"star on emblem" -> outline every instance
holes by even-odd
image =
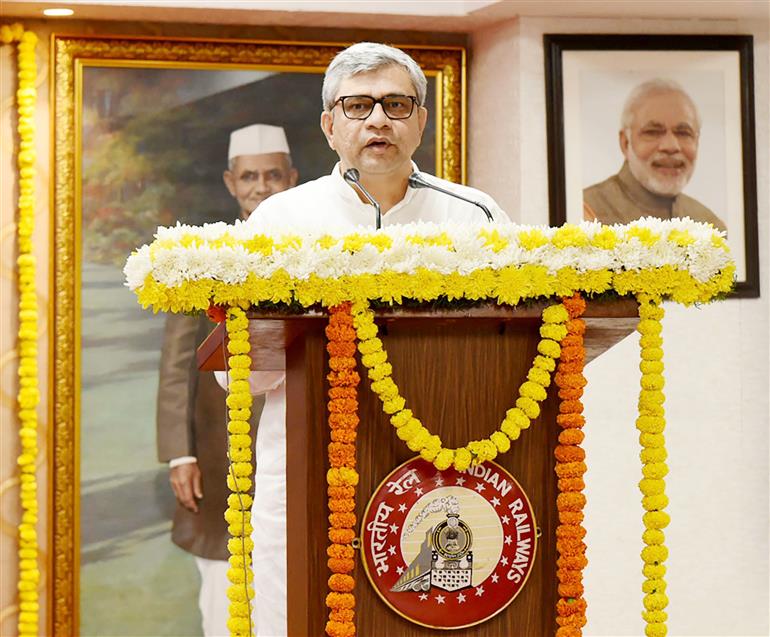
[[[443,486],[444,482],[442,477],[440,476],[442,475],[437,475],[435,479],[435,482],[437,486]]]
[[[505,543],[506,545],[510,545],[512,542],[512,537],[508,535],[506,535],[505,538]]]
[[[390,527],[390,532],[394,534],[397,534],[399,529],[398,525],[394,524],[391,524]]]
[[[479,482],[474,489],[478,492],[480,493],[485,490],[485,486],[483,483]]]
[[[402,575],[405,569],[401,566],[398,566],[396,569],[398,575]]]
[[[500,561],[504,566],[507,566],[509,561],[507,556],[503,556]]]
[[[428,599],[428,595],[425,593],[421,594],[419,596],[420,601],[425,601]]]
[[[405,512],[407,507],[406,506],[404,503],[401,503],[398,508],[399,512],[403,513],[404,512]]]
[[[464,594],[463,593],[459,593],[457,599],[458,603],[464,603],[466,600],[466,598]]]
[[[495,573],[493,573],[491,577],[493,583],[497,583],[499,579],[499,576]]]
[[[500,505],[500,501],[497,497],[493,497],[491,500],[492,504],[496,507]]]
[[[461,476],[457,478],[456,483],[457,485],[462,486],[463,486],[466,480]]]
[[[476,588],[476,590],[475,595],[480,597],[483,596],[484,592],[484,588],[483,585]]]
[[[506,515],[501,516],[501,520],[503,524],[507,524],[510,522],[510,518]]]
[[[415,490],[415,494],[419,497],[423,495],[423,491],[420,487],[416,487]]]
[[[445,596],[441,595],[437,595],[436,598],[435,598],[438,604],[444,604],[445,600]]]
[[[391,545],[392,546],[389,546],[387,550],[390,555],[395,555],[396,553],[396,547]]]

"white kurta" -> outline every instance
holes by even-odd
[[[289,230],[303,230],[312,227],[321,227],[330,231],[348,229],[352,226],[364,226],[375,227],[375,214],[373,206],[362,202],[351,186],[345,182],[341,175],[339,162],[331,174],[274,195],[262,202],[246,221],[248,225],[270,228],[285,227]],[[485,222],[486,218],[481,208],[451,196],[428,189],[414,189],[408,188],[402,201],[382,215],[382,226],[411,223],[416,221],[440,223],[453,222]],[[478,190],[457,184],[435,177],[430,177],[431,181],[442,187],[484,204],[498,222],[507,220],[507,216],[490,196]]]
[[[255,500],[252,510],[252,524],[254,528],[255,620],[258,637],[283,637],[287,634],[286,613],[286,485],[285,386],[282,382],[278,387],[267,392],[266,401],[257,432],[256,450]],[[354,190],[343,180],[337,163],[331,174],[269,197],[245,223],[266,228],[307,229],[314,226],[325,228],[329,231],[349,229],[353,226],[375,227],[374,207],[362,202]],[[382,216],[382,226],[417,222],[484,222],[485,216],[481,208],[430,189],[407,189],[404,199]],[[480,191],[433,177],[437,184],[486,205],[497,222],[508,218],[492,198]],[[252,393],[259,393],[259,382],[252,381]]]

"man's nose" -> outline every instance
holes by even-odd
[[[667,131],[661,140],[659,145],[659,149],[665,152],[675,153],[681,151],[681,145],[676,135],[671,131]]]
[[[268,192],[268,183],[264,176],[260,175],[256,180],[254,190],[259,193],[264,193]]]
[[[390,119],[385,113],[383,103],[379,102],[375,103],[372,111],[366,120],[367,125],[370,126],[379,128],[390,125]]]

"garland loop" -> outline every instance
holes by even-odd
[[[488,437],[481,440],[472,441],[457,449],[446,448],[439,436],[430,432],[411,412],[391,376],[392,370],[381,340],[377,336],[377,327],[374,321],[374,313],[365,303],[354,303],[353,308],[353,319],[359,341],[361,359],[371,381],[371,388],[379,396],[384,413],[388,414],[398,436],[413,451],[442,471],[452,466],[459,471],[495,458],[498,454],[507,452],[512,444],[540,413],[540,404],[546,397],[556,363],[561,353],[560,343],[568,333],[566,325],[569,318],[568,312],[562,303],[556,303],[544,309],[542,315],[543,321],[536,355],[525,382],[519,387],[519,394],[514,407],[508,410],[499,428]]]

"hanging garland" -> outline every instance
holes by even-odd
[[[482,440],[472,441],[457,449],[445,448],[440,437],[430,432],[405,406],[405,401],[391,376],[392,370],[381,340],[377,336],[377,327],[374,321],[374,313],[366,304],[358,303],[353,306],[354,323],[358,336],[361,359],[371,381],[371,387],[382,403],[383,411],[390,416],[390,421],[399,437],[413,451],[442,471],[452,466],[458,471],[463,471],[474,465],[493,459],[500,453],[505,453],[510,449],[511,441],[518,439],[522,430],[527,429],[540,413],[540,404],[546,397],[551,376],[561,352],[560,343],[567,333],[568,312],[560,302],[543,309],[543,324],[540,329],[541,338],[537,347],[538,353],[527,375],[527,380],[519,387],[519,395],[513,408],[509,409],[498,430]]]
[[[644,582],[642,588],[645,594],[643,602],[645,609],[642,614],[646,623],[645,634],[649,637],[664,637],[667,633],[667,614],[665,610],[668,604],[664,577],[666,572],[665,561],[668,556],[663,529],[669,524],[670,516],[664,510],[668,504],[664,478],[668,472],[664,433],[665,429],[663,359],[661,321],[664,315],[663,308],[647,298],[641,298],[639,308],[640,319],[637,330],[640,334],[641,361],[640,368],[642,372],[640,393],[638,405],[639,414],[636,423],[642,448],[641,455],[643,479],[638,483],[643,496],[642,503],[645,510],[643,517],[644,528],[643,539],[645,547],[642,551]]]
[[[562,353],[555,376],[560,402],[556,421],[561,428],[555,452],[559,494],[557,500],[559,523],[556,531],[558,592],[557,613],[557,637],[580,637],[586,621],[586,602],[583,596],[582,572],[587,563],[585,555],[586,546],[583,540],[585,533],[582,523],[584,516],[583,510],[586,500],[582,492],[585,487],[583,476],[586,470],[585,453],[580,445],[584,438],[582,430],[585,421],[581,399],[586,382],[583,372],[585,357],[584,339],[585,323],[581,318],[586,306],[584,299],[579,295],[563,301],[570,318],[567,324],[568,335],[562,340]]]
[[[19,311],[18,315],[19,389],[17,398],[21,452],[19,456],[21,519],[18,529],[19,545],[19,614],[17,627],[20,637],[38,636],[39,622],[38,588],[40,577],[36,526],[38,521],[38,489],[35,471],[38,452],[38,429],[37,406],[39,402],[39,392],[37,358],[38,354],[38,311],[35,284],[35,259],[33,255],[32,235],[34,230],[35,180],[34,114],[36,98],[35,78],[37,73],[35,57],[36,35],[18,24],[0,26],[0,40],[4,44],[18,43],[18,80],[17,99],[19,146],[17,161],[19,176],[18,222],[17,226]]]
[[[328,447],[329,468],[327,475],[327,490],[330,528],[327,565],[332,574],[328,580],[329,593],[326,598],[326,604],[330,611],[325,630],[330,637],[353,637],[356,633],[354,617],[355,598],[353,593],[355,582],[351,574],[355,566],[353,542],[356,536],[355,493],[358,477],[356,470],[356,432],[359,420],[358,411],[357,389],[360,379],[355,367],[356,338],[350,302],[330,308],[330,319],[326,330],[330,372],[327,377],[329,384],[328,419],[331,441]]]
[[[229,389],[227,404],[229,410],[228,431],[228,450],[229,468],[227,483],[231,493],[228,497],[228,506],[225,515],[231,537],[228,541],[229,561],[228,578],[231,583],[226,595],[230,601],[227,625],[233,637],[253,637],[251,601],[254,597],[252,559],[253,544],[250,518],[252,499],[250,493],[253,473],[250,428],[252,399],[248,381],[250,369],[248,320],[243,309],[237,307],[229,309],[226,324],[227,333]]]

